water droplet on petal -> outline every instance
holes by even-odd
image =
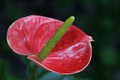
[[[65,39],[64,41],[65,43],[71,41],[69,39]]]

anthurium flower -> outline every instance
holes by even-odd
[[[73,74],[82,71],[89,63],[92,55],[92,51],[90,41],[92,41],[92,38],[86,34],[78,28],[73,25],[71,25],[69,29],[67,31],[57,43],[50,53],[49,54],[44,60],[40,60],[38,56],[39,52],[41,51],[44,46],[56,32],[60,27],[63,23],[62,21],[46,17],[42,16],[33,15],[25,17],[24,17],[17,20],[9,27],[7,34],[7,39],[8,43],[12,50],[19,54],[24,55],[28,55],[28,59],[29,59],[36,63],[37,65],[42,67],[50,71],[51,71],[62,74]]]

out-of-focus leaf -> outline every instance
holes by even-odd
[[[113,48],[105,48],[103,49],[102,50],[100,56],[101,54],[100,59],[100,60],[104,66],[109,66],[107,67],[111,66],[112,67],[118,65],[119,61],[119,56],[117,52],[118,51]]]
[[[85,78],[80,78],[75,80],[92,80],[90,79],[85,79],[87,78],[83,79]]]
[[[21,80],[21,78],[15,76],[9,73],[7,73],[6,77],[7,79],[5,80]],[[3,78],[3,80],[4,80],[4,79]]]
[[[21,78],[13,75],[9,72],[7,71],[7,67],[6,62],[2,61],[0,61],[0,80],[21,80]]]
[[[65,75],[62,80],[91,80],[87,78],[79,78],[73,75]]]
[[[35,78],[38,79],[44,76],[48,71],[43,69],[42,67],[38,67],[38,69],[37,69],[35,74]]]
[[[63,75],[52,72],[49,72],[47,73],[40,78],[39,80],[62,80]]]
[[[0,61],[0,80],[6,80],[6,63],[4,61]]]
[[[70,75],[65,75],[62,80],[76,80],[74,76]]]

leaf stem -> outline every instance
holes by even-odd
[[[32,80],[35,72],[36,72],[36,71],[38,67],[37,65],[33,65],[35,66],[33,67],[32,72],[29,77],[28,80]]]
[[[41,51],[40,51],[38,56],[41,61],[45,59],[52,50],[57,43],[68,29],[72,24],[74,22],[75,18],[76,17],[72,16],[68,18],[62,25],[58,30],[52,37],[44,46]]]

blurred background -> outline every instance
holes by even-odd
[[[34,79],[37,80],[120,80],[120,0],[0,0],[0,80],[27,80],[29,74],[34,63],[25,58],[27,57],[25,56],[21,56],[12,51],[8,45],[6,39],[7,30],[12,23],[19,18],[31,15],[40,15],[49,17],[57,19],[64,21],[66,19],[70,16],[75,16],[76,18],[74,25],[81,29],[82,30],[89,35],[92,36],[95,41],[95,42],[92,43],[93,51],[92,59],[89,65],[86,69],[79,73],[71,75],[62,75],[51,72],[46,71],[43,69],[39,67],[35,75]]]

